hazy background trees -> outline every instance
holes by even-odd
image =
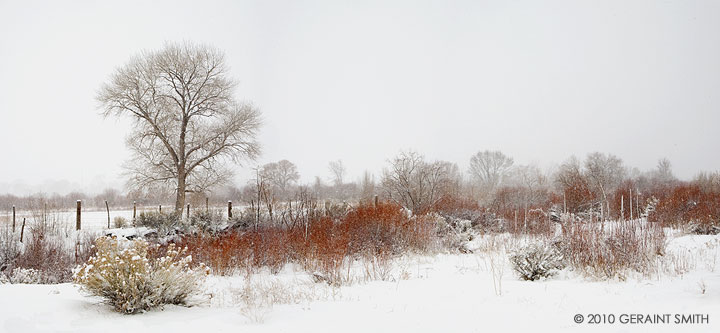
[[[245,203],[236,207],[243,213],[249,207],[253,209],[255,215],[264,214],[272,221],[284,223],[290,215],[289,207],[343,207],[372,202],[377,194],[381,200],[393,201],[417,213],[432,211],[452,214],[457,213],[467,218],[483,220],[487,223],[501,219],[514,222],[508,227],[532,230],[538,221],[566,212],[587,220],[612,219],[646,216],[658,209],[662,212],[651,216],[665,220],[694,218],[710,219],[714,216],[712,203],[708,205],[700,202],[720,195],[720,172],[701,172],[691,181],[682,181],[675,178],[670,160],[661,157],[655,167],[644,171],[626,167],[619,157],[598,152],[590,153],[582,160],[572,156],[554,169],[545,170],[536,165],[510,164],[511,158],[500,152],[482,152],[471,157],[476,163],[475,171],[468,169],[469,178],[464,178],[456,164],[445,161],[429,161],[419,153],[411,151],[401,153],[389,160],[378,181],[368,169],[356,180],[345,180],[345,167],[339,159],[328,164],[329,175],[316,175],[313,182],[302,184],[297,165],[287,160],[267,163],[255,170],[255,177],[245,185],[230,184],[216,188],[213,192],[192,192],[188,200],[195,207],[201,207],[208,199],[211,206],[225,205],[228,200]],[[112,209],[128,209],[135,200],[141,206],[155,206],[171,202],[176,193],[160,183],[133,190],[126,193],[113,189],[90,195],[78,192],[61,195],[38,194],[22,197],[8,195],[0,196],[0,209],[5,210],[5,220],[13,204],[21,210],[67,209],[74,207],[75,200],[83,200],[86,208],[104,208],[104,200],[108,201]],[[479,176],[474,176],[483,164],[496,166]],[[697,213],[694,207],[702,207],[702,213]],[[492,191],[480,191],[479,183],[484,188]],[[694,215],[684,214],[692,211]]]
[[[342,160],[339,160],[335,161],[331,161],[329,164],[329,169],[331,173],[331,178],[334,185],[342,185],[343,183],[344,177],[346,170],[345,166],[343,164]]]
[[[260,176],[269,183],[274,194],[285,199],[291,194],[292,187],[296,185],[300,177],[300,175],[295,164],[287,160],[279,160],[281,161],[268,163],[262,166],[260,170]]]
[[[499,151],[492,151],[486,150],[477,153],[471,157],[469,171],[470,174],[477,184],[480,196],[480,198],[486,198],[492,194],[494,190],[498,187],[511,170],[514,162],[512,158],[507,156]]]
[[[256,157],[260,149],[255,137],[260,125],[260,112],[251,105],[238,102],[233,95],[236,84],[228,75],[228,69],[222,51],[209,46],[184,43],[180,44],[169,44],[157,51],[144,52],[116,70],[109,82],[103,85],[97,97],[102,106],[104,116],[128,116],[134,120],[132,130],[127,139],[127,145],[133,154],[126,166],[130,178],[129,185],[133,188],[142,190],[153,186],[162,186],[173,190],[176,196],[175,209],[178,214],[182,211],[187,192],[202,192],[226,183],[234,172],[226,164]]]
[[[601,197],[608,210],[606,213],[610,215],[609,206],[609,196],[620,184],[625,177],[627,171],[621,159],[614,155],[596,152],[588,155],[585,162],[585,167],[587,176],[590,186],[596,197]]]
[[[444,161],[427,162],[422,155],[415,152],[404,152],[389,161],[389,167],[384,170],[381,185],[385,197],[402,205],[415,212],[421,212],[431,208],[444,197],[455,194],[459,191],[461,178],[458,167],[454,164]]]

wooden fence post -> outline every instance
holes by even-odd
[[[133,219],[132,217],[133,221],[131,222],[133,222],[133,226],[136,226],[136,201],[133,201]]]
[[[20,242],[23,243],[24,231],[26,219],[24,218],[23,217],[23,221],[21,229],[21,233]]]
[[[186,214],[188,221],[190,218],[190,205],[188,202],[187,206],[186,211],[187,209],[187,214]]]
[[[110,227],[110,218],[109,205],[107,200],[103,201],[105,202],[107,212],[108,230]]]
[[[379,200],[378,195],[375,195],[374,198],[374,207],[377,208],[378,206],[378,202]]]
[[[207,196],[205,201],[206,205],[206,212],[209,212],[209,199]]]
[[[162,205],[159,205],[159,213],[162,213]]]
[[[76,205],[76,230],[81,230],[81,200],[77,200]]]
[[[632,190],[630,187],[629,194],[629,202],[630,220],[633,220],[633,211],[632,194]]]
[[[14,234],[16,227],[16,208],[14,204],[12,207],[12,231]]]
[[[228,201],[228,219],[231,219],[232,217],[232,201]]]

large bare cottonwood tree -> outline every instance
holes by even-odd
[[[259,111],[251,105],[238,102],[232,94],[236,84],[229,76],[229,71],[222,52],[210,46],[187,43],[167,44],[161,50],[144,52],[116,70],[109,82],[103,85],[97,96],[105,116],[129,116],[133,121],[132,131],[127,139],[127,144],[134,155],[126,166],[130,176],[129,185],[133,188],[146,188],[154,186],[163,186],[174,190],[176,194],[175,211],[181,214],[187,192],[201,192],[226,182],[232,173],[228,162],[238,163],[244,159],[254,159],[259,153],[259,145],[255,138],[261,124]]]

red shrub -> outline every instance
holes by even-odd
[[[197,262],[205,263],[218,274],[227,274],[237,269],[253,270],[262,267],[269,267],[273,273],[278,272],[287,262],[295,262],[309,269],[317,270],[331,278],[336,278],[345,259],[361,256],[381,256],[394,255],[409,250],[424,251],[434,238],[434,225],[429,219],[421,217],[408,217],[401,207],[391,204],[381,203],[376,207],[372,205],[362,205],[354,209],[342,218],[334,220],[326,216],[311,220],[306,227],[289,229],[278,227],[261,228],[256,231],[248,231],[244,233],[229,233],[216,236],[186,236],[177,242],[180,247],[187,247]]]
[[[697,224],[701,226],[711,226],[720,224],[720,193],[708,192],[702,191],[698,185],[692,184],[682,184],[673,188],[666,197],[660,198],[655,210],[649,214],[649,220],[661,222],[664,226],[677,226],[683,224],[690,223]]]

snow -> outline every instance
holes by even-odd
[[[486,332],[490,330],[537,332],[617,331],[710,332],[720,330],[720,275],[717,264],[720,247],[720,236],[677,235],[668,242],[668,253],[691,263],[692,271],[682,274],[662,273],[652,277],[630,276],[626,281],[613,280],[607,281],[594,280],[564,269],[554,278],[532,282],[518,280],[506,259],[492,261],[499,253],[479,250],[472,254],[442,254],[434,256],[411,255],[395,260],[388,281],[366,280],[358,273],[354,284],[334,288],[323,283],[314,283],[311,276],[300,268],[289,265],[276,276],[263,271],[250,276],[241,275],[226,277],[210,276],[204,284],[205,293],[192,307],[170,306],[137,315],[123,315],[115,312],[98,298],[86,296],[73,284],[47,285],[0,285],[0,332],[51,332],[62,331],[85,332],[167,332],[377,332]],[[575,324],[573,316],[592,314],[615,314],[617,320],[621,314],[709,314],[710,324],[621,324],[618,319],[614,324]],[[360,274],[363,266],[359,263],[353,270]]]

